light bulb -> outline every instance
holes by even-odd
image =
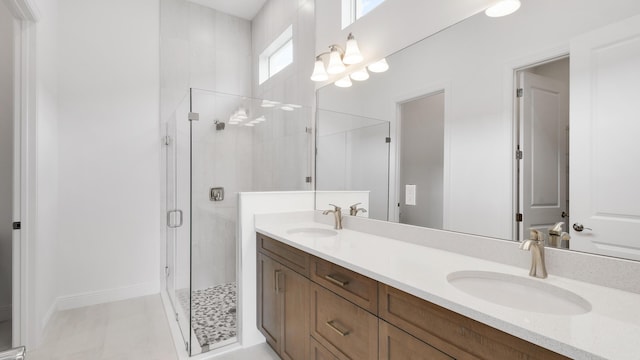
[[[332,46],[331,49],[329,63],[327,69],[327,73],[330,74],[337,74],[341,73],[345,70],[345,66],[341,59],[341,57],[340,53],[335,46]]]
[[[360,63],[364,59],[358,47],[357,41],[355,40],[354,36],[350,33],[347,40],[345,53],[343,59],[342,58],[343,63],[348,65]]]
[[[352,85],[352,83],[348,75],[338,80],[334,83],[336,86],[344,88],[351,87]]]
[[[370,77],[368,72],[367,72],[366,68],[364,68],[362,69],[357,71],[350,74],[351,79],[358,81],[362,81],[366,80]]]
[[[313,72],[310,78],[313,81],[319,82],[321,81],[325,81],[328,79],[328,75],[323,63],[322,60],[317,58],[315,64]]]
[[[485,14],[490,17],[500,17],[509,15],[513,13],[519,9],[521,5],[520,0],[500,0],[485,10]]]
[[[385,58],[382,59],[369,65],[368,66],[369,71],[376,73],[381,73],[386,71],[390,68]]]

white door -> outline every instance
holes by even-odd
[[[586,34],[571,40],[571,158],[570,163],[571,175],[570,184],[572,236],[570,243],[571,249],[640,260],[640,64],[640,16],[636,16]]]
[[[523,95],[520,99],[521,136],[520,142],[523,155],[521,163],[521,210],[523,215],[521,233],[521,239],[528,236],[530,229],[536,229],[546,233],[551,226],[558,222],[565,222],[568,218],[563,216],[567,211],[567,177],[568,153],[569,97],[567,84],[554,79],[526,72],[520,72],[520,86],[523,90]]]

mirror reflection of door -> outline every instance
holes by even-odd
[[[517,100],[518,106],[518,135],[517,144],[519,203],[519,212],[515,220],[518,225],[518,236],[520,240],[528,238],[530,229],[535,229],[547,234],[556,223],[563,223],[563,231],[568,231],[569,183],[569,57],[527,68],[516,73],[516,80],[518,84]]]
[[[402,223],[439,229],[443,228],[443,193],[444,157],[444,141],[445,92],[441,91],[400,104],[399,162],[399,222]]]
[[[640,65],[640,15],[632,17],[579,36],[571,40],[571,82],[573,90],[571,96],[572,154],[571,163],[572,174],[571,185],[572,202],[571,207],[571,249],[636,260],[640,260],[640,245],[637,237],[640,232],[640,175],[638,138],[640,133],[640,122],[638,116],[640,109]]]

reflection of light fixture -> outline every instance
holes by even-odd
[[[345,53],[342,60],[345,64],[350,65],[360,63],[363,59],[363,57],[359,50],[357,42],[352,34],[350,33],[347,40]]]
[[[334,83],[336,86],[344,88],[353,86],[352,85],[352,83],[348,75],[338,80]]]
[[[254,121],[258,122],[262,122],[266,121],[266,119],[262,114],[261,116],[255,119]]]
[[[252,123],[247,123],[243,125],[249,127],[253,127],[256,125]]]
[[[362,69],[357,71],[350,74],[351,79],[358,81],[362,81],[366,80],[370,77],[368,72],[367,72],[366,68],[364,68]]]
[[[381,73],[386,71],[390,68],[385,58],[382,59],[369,65],[368,66],[369,71],[376,73]]]
[[[294,109],[293,107],[288,104],[284,104],[286,105],[281,106],[281,110],[288,111],[293,111]]]
[[[345,70],[345,66],[341,58],[341,54],[338,45],[332,45],[331,47],[329,63],[327,67],[327,74],[339,74]]]
[[[519,9],[521,5],[520,0],[500,0],[491,6],[485,10],[485,14],[490,17],[500,17],[509,15],[513,13]]]
[[[261,107],[266,108],[271,108],[276,106],[280,102],[268,100],[264,99],[266,100],[262,100]]]
[[[246,110],[243,108],[239,108],[236,113],[236,117],[240,119],[244,120],[248,118]]]

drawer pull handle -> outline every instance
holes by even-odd
[[[344,336],[342,337],[349,335],[350,332],[347,330],[344,331],[340,329],[334,324],[334,320],[332,320],[327,322],[326,321],[326,325],[341,336]]]
[[[334,276],[330,275],[325,275],[325,279],[339,286],[344,287],[349,284],[349,281],[345,280],[346,281],[336,279]]]

